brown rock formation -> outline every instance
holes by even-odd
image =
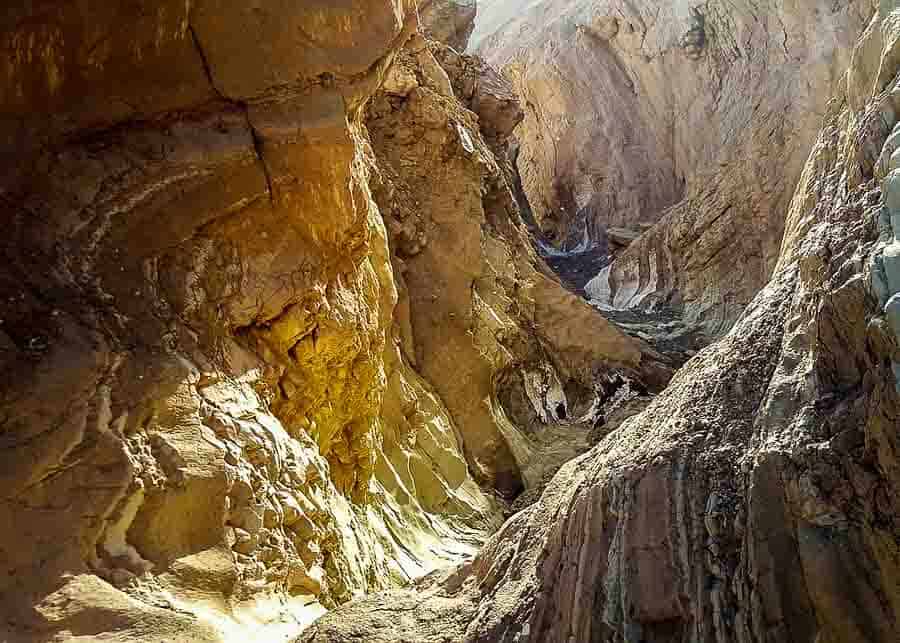
[[[768,219],[744,249],[784,228],[780,251],[760,255],[775,275],[723,339],[697,356],[641,414],[632,416],[670,376],[652,349],[622,333],[548,275],[532,249],[513,197],[507,138],[523,117],[511,85],[481,61],[419,36],[416,1],[156,2],[13,2],[0,13],[0,40],[6,62],[0,105],[0,215],[5,227],[0,274],[0,473],[0,639],[14,641],[161,641],[286,640],[326,609],[337,608],[302,638],[311,641],[787,641],[803,643],[895,642],[900,618],[900,471],[897,427],[900,422],[900,182],[898,165],[900,9],[886,0],[859,42],[783,223]],[[731,248],[744,219],[697,242],[699,257],[676,288],[702,323],[724,325],[769,269],[737,280]],[[745,8],[683,15],[675,2],[680,52],[692,64],[707,64],[733,89],[745,62],[722,63],[722,33]],[[840,66],[842,33],[818,39],[836,58],[820,67],[803,55],[776,74],[769,39],[760,50],[775,105],[821,105],[819,71]],[[745,169],[719,172],[669,216],[667,244],[688,243],[695,231],[686,203],[712,211],[742,187]],[[790,34],[853,23],[859,10],[837,3],[810,20],[805,6],[772,15],[802,22]],[[773,18],[752,8],[757,23],[735,22],[736,48],[747,56]],[[720,92],[712,129],[742,125],[734,90]],[[510,496],[525,488],[516,513],[473,560],[505,510],[494,492]],[[600,18],[576,36],[614,40],[628,34],[618,22]],[[723,148],[757,154],[766,139],[753,116],[747,145]],[[792,168],[795,150],[776,146],[762,166]],[[624,119],[653,134],[648,115],[636,109]],[[663,31],[646,44],[670,60]],[[801,69],[813,75],[807,89],[790,86]],[[708,298],[732,306],[703,315]],[[813,115],[783,121],[807,129]]]
[[[638,375],[642,349],[554,281],[540,274],[509,188],[509,168],[501,167],[507,137],[522,116],[508,83],[478,60],[461,56],[448,47],[414,38],[399,56],[389,75],[387,89],[370,104],[368,123],[379,171],[374,194],[389,228],[403,311],[410,311],[403,325],[408,358],[434,387],[455,420],[475,476],[510,495],[543,479],[544,467],[558,467],[562,461],[544,462],[540,436],[523,436],[507,415],[520,413],[512,398],[534,407],[526,417],[553,406],[543,421],[566,419],[569,410],[595,403],[594,378],[599,368],[615,367],[633,377],[647,379],[649,374]],[[552,380],[562,395],[551,403],[542,393],[525,391],[525,380],[497,375],[526,370],[535,374],[548,390]],[[454,89],[472,110],[465,109],[453,94]]]
[[[467,87],[468,112],[452,94],[451,81],[419,37],[400,54],[417,24],[414,2],[158,2],[14,3],[0,12],[0,42],[7,63],[0,103],[0,251],[0,361],[7,376],[0,388],[2,481],[0,547],[0,640],[213,641],[257,635],[279,641],[326,608],[467,557],[498,523],[500,505],[472,477],[510,493],[555,469],[540,456],[541,440],[512,425],[499,398],[523,400],[541,411],[602,403],[594,376],[652,377],[639,346],[536,270],[501,166],[486,141],[498,150],[518,116],[509,89],[470,60],[458,60],[453,83]],[[529,365],[539,386],[505,377]],[[553,418],[545,414],[524,428],[536,434]]]
[[[452,572],[428,577],[410,589],[369,597],[325,617],[301,641],[716,641],[816,643],[894,642],[900,634],[900,441],[900,336],[892,302],[900,288],[894,261],[898,233],[895,176],[885,176],[885,158],[893,158],[900,107],[900,5],[883,1],[858,46],[805,167],[784,222],[785,235],[772,278],[726,335],[690,361],[646,411],[628,420],[590,452],[562,467],[537,504],[513,516],[473,561]]]
[[[4,182],[3,363],[10,375],[2,389],[5,488],[0,516],[18,528],[0,536],[4,625],[15,638],[90,637],[108,630],[139,640],[213,640],[261,620],[289,627],[350,596],[407,579],[470,550],[491,527],[496,508],[468,476],[452,423],[440,401],[402,359],[390,333],[396,296],[384,230],[367,186],[373,158],[367,153],[360,111],[413,26],[399,22],[393,4],[373,2],[352,11],[322,2],[295,7],[160,3],[141,13],[128,6],[18,6],[6,10],[0,38],[7,53],[4,135]]]

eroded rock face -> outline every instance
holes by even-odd
[[[894,177],[884,159],[893,156],[892,132],[900,119],[900,6],[884,1],[861,39],[802,173],[784,224],[785,234],[773,276],[725,336],[692,359],[644,412],[631,418],[587,454],[569,463],[557,474],[537,504],[513,516],[471,564],[420,581],[415,587],[356,602],[320,621],[301,641],[353,640],[353,632],[365,632],[366,641],[696,641],[892,642],[900,631],[900,468],[897,461],[900,394],[896,375],[900,344],[893,322],[892,247],[896,243]]]
[[[416,37],[415,2],[174,3],[161,0],[136,9],[128,3],[15,3],[3,10],[0,38],[7,62],[0,122],[2,249],[0,279],[0,425],[3,487],[0,520],[12,527],[0,533],[0,638],[12,640],[94,640],[111,631],[122,641],[214,641],[252,635],[280,641],[327,608],[467,557],[499,525],[500,507],[492,492],[513,493],[561,464],[541,461],[539,440],[513,425],[499,399],[502,374],[529,366],[543,378],[522,395],[537,410],[593,405],[597,375],[643,379],[658,375],[640,346],[539,272],[507,186],[510,172],[496,158],[520,113],[508,86],[478,63]],[[454,64],[452,82],[431,51]],[[560,418],[536,414],[531,431]],[[452,92],[465,86],[466,110]]]
[[[481,5],[473,46],[512,79],[525,105],[525,118],[516,135],[522,147],[517,163],[537,220],[551,244],[566,250],[604,243],[607,228],[640,229],[640,224],[660,223],[619,257],[588,289],[592,297],[605,305],[620,308],[647,307],[662,303],[684,308],[686,320],[715,336],[727,329],[769,277],[777,259],[785,213],[828,102],[872,7],[866,2],[714,2],[708,3],[545,0],[522,8],[514,3],[491,2]]]
[[[627,338],[582,301],[536,270],[537,262],[510,190],[511,169],[503,164],[507,137],[522,116],[509,84],[478,60],[462,56],[439,43],[413,38],[398,56],[383,92],[369,105],[367,122],[379,170],[374,193],[388,227],[404,317],[400,318],[407,358],[433,386],[453,416],[475,477],[511,497],[543,479],[545,467],[558,468],[563,461],[545,462],[542,436],[522,434],[523,425],[541,425],[568,419],[568,407],[588,406],[598,399],[595,380],[597,373],[618,370],[640,380],[649,380],[640,344]],[[505,378],[503,374],[524,371],[535,373],[547,386],[528,392],[524,380]],[[520,422],[511,399],[528,400],[531,421]],[[550,393],[550,381],[558,383],[560,396]],[[535,410],[552,407],[552,413],[543,417]]]
[[[441,41],[460,52],[464,52],[468,45],[470,37],[475,27],[475,20],[477,12],[477,0],[423,0],[418,8],[420,25],[424,34],[430,38]]]
[[[38,8],[31,3],[7,9],[0,36],[8,55],[4,114],[4,172],[3,364],[10,376],[3,384],[3,521],[18,528],[0,536],[4,625],[17,640],[57,635],[88,638],[109,630],[139,640],[216,640],[258,620],[284,632],[353,595],[406,580],[473,549],[492,527],[497,508],[470,478],[452,420],[440,400],[402,358],[391,328],[397,299],[386,232],[367,183],[374,162],[362,123],[362,105],[377,88],[396,50],[415,28],[409,5],[380,1],[348,6],[312,2],[299,6],[159,2],[141,13],[123,5]]]

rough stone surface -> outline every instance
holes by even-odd
[[[871,9],[871,2],[839,1],[794,2],[781,0],[694,3],[686,1],[546,0],[522,4],[493,1],[481,4],[472,46],[511,78],[525,106],[525,119],[516,134],[522,148],[517,163],[537,221],[549,243],[567,250],[603,241],[605,228],[660,222],[654,231],[630,246],[588,290],[594,298],[617,308],[648,307],[661,302],[684,309],[686,320],[716,335],[726,330],[769,277],[776,261],[790,199],[826,108]]]
[[[552,278],[533,250],[513,193],[510,134],[524,118],[513,84],[481,61],[417,34],[423,3],[414,0],[195,2],[18,2],[0,9],[5,91],[0,96],[0,367],[0,522],[0,641],[285,641],[330,608],[301,641],[674,641],[842,643],[898,640],[900,563],[900,366],[894,253],[899,238],[895,161],[900,103],[900,9],[884,0],[851,57],[833,56],[838,89],[789,209],[771,280],[722,339],[693,358],[657,398],[672,372],[658,351],[694,336],[680,321],[645,334],[657,318],[617,314],[629,337]],[[684,59],[703,65],[722,31],[708,3],[673,22]],[[839,2],[791,32],[854,15]],[[618,18],[591,22],[596,37],[610,41],[624,37]],[[727,281],[733,273],[709,269],[710,289],[756,288]],[[741,187],[722,179],[707,205]],[[824,55],[844,35],[821,38]],[[796,6],[777,16],[810,16]]]
[[[639,237],[641,233],[639,231],[626,228],[611,227],[605,230],[610,244],[614,246],[627,247]]]
[[[727,334],[691,359],[644,412],[625,421],[588,453],[562,467],[537,502],[511,518],[470,564],[423,579],[413,587],[357,601],[323,618],[299,640],[308,643],[343,641],[653,641],[837,643],[896,641],[900,630],[900,390],[893,383],[900,345],[885,316],[885,296],[874,288],[880,257],[892,238],[889,201],[874,167],[900,114],[896,90],[900,68],[900,6],[885,0],[864,33],[803,171],[784,223],[785,235],[773,274]]]
[[[435,388],[456,422],[475,477],[510,496],[541,479],[545,468],[563,464],[556,456],[549,464],[541,454],[547,441],[521,433],[524,416],[512,400],[526,400],[528,406],[588,407],[599,400],[594,381],[599,369],[611,367],[642,381],[653,379],[641,373],[642,343],[630,340],[557,282],[539,273],[509,187],[510,168],[502,164],[507,137],[522,115],[508,83],[482,63],[437,43],[414,38],[399,54],[394,66],[416,76],[415,88],[403,97],[387,91],[370,103],[367,120],[378,169],[374,193],[389,230],[400,295],[406,357]],[[506,376],[526,369],[569,390],[552,404],[546,399],[546,389],[526,391],[524,380]],[[556,411],[536,423],[541,425],[561,419]]]
[[[467,558],[499,524],[502,507],[494,492],[512,493],[559,465],[540,462],[539,448],[508,419],[499,397],[526,399],[538,409],[601,404],[598,377],[645,377],[645,350],[537,270],[496,152],[518,117],[511,90],[496,76],[477,81],[481,63],[457,61],[472,112],[456,100],[450,78],[416,30],[415,1],[313,2],[159,2],[13,3],[0,10],[0,45],[5,55],[4,92],[0,93],[0,253],[0,362],[6,375],[0,387],[0,520],[9,527],[0,533],[0,640],[165,641],[284,640],[327,608]],[[531,387],[504,376],[525,363],[560,386]],[[532,433],[560,418],[529,418]],[[572,323],[593,326],[581,336]]]
[[[433,39],[443,42],[459,52],[465,52],[471,35],[475,27],[478,0],[423,0],[418,9],[421,28],[425,35]]]
[[[454,426],[441,400],[402,358],[392,332],[396,295],[386,234],[367,184],[373,161],[361,119],[363,101],[375,91],[397,48],[413,29],[411,5],[373,1],[350,8],[317,1],[300,5],[156,2],[142,12],[125,3],[90,5],[17,3],[5,9],[0,34],[7,60],[2,127],[3,163],[2,326],[4,367],[10,375],[2,384],[3,489],[0,518],[18,528],[0,536],[4,640],[85,639],[107,631],[138,640],[217,640],[266,625],[275,639],[352,595],[397,583],[471,553],[495,523],[498,507],[470,478]]]

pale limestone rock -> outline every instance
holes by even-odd
[[[610,243],[616,246],[625,247],[629,245],[639,237],[641,233],[639,231],[626,228],[615,227],[611,227],[606,230],[607,237]]]
[[[633,308],[661,304],[684,310],[686,323],[699,326],[713,336],[726,330],[767,280],[777,260],[785,212],[809,150],[871,9],[871,2],[797,3],[780,0],[698,3],[681,0],[635,2],[551,0],[520,4],[489,0],[481,4],[471,46],[511,78],[525,106],[525,119],[515,133],[522,147],[517,162],[537,222],[553,246],[568,249],[603,243],[605,228],[660,222],[656,229],[616,257],[603,285],[592,289],[606,306]]]

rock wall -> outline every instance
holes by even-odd
[[[474,28],[477,11],[477,0],[423,0],[418,7],[420,26],[427,37],[440,41],[461,52],[465,51]]]
[[[461,106],[430,48],[418,37],[415,1],[262,3],[158,2],[14,3],[0,11],[5,90],[0,97],[0,252],[0,361],[7,376],[0,386],[0,521],[16,527],[0,533],[0,638],[7,640],[283,640],[327,608],[468,557],[498,525],[502,504],[494,493],[515,493],[545,472],[537,441],[511,422],[500,398],[526,400],[543,419],[523,427],[537,432],[560,407],[591,406],[607,393],[596,377],[664,378],[645,351],[537,270],[507,184],[509,171],[496,159],[519,109],[499,77],[479,79],[481,65],[457,57],[454,78],[474,113]],[[530,387],[506,375],[527,368],[545,379]],[[454,52],[432,45],[448,61]]]
[[[536,504],[513,516],[470,564],[424,579],[412,588],[356,602],[321,620],[300,641],[351,640],[348,631],[365,632],[367,641],[690,641],[892,642],[900,635],[900,465],[900,380],[896,379],[900,344],[896,321],[896,134],[900,111],[900,7],[894,0],[882,2],[856,48],[804,168],[784,222],[785,235],[772,277],[727,334],[692,359],[644,412],[629,419],[591,451],[562,468]]]
[[[511,496],[541,480],[545,464],[540,440],[521,431],[562,419],[600,401],[606,394],[594,384],[599,367],[658,387],[663,383],[649,349],[629,339],[555,281],[541,274],[510,189],[511,168],[505,164],[507,138],[522,116],[510,85],[481,61],[462,56],[446,46],[416,37],[401,51],[385,83],[385,90],[370,104],[367,122],[379,169],[374,192],[389,231],[403,314],[399,317],[406,358],[432,383],[455,420],[475,478]],[[541,393],[528,393],[523,379],[510,376],[525,371],[541,379]],[[553,381],[570,391],[551,404],[547,397]],[[552,407],[552,411],[539,420],[542,410]]]
[[[837,79],[846,68],[852,48],[871,10],[871,2],[734,2],[542,0],[521,7],[499,1],[482,5],[473,45],[492,63],[503,68],[524,100],[526,117],[516,134],[522,148],[517,161],[523,184],[543,233],[554,246],[569,249],[604,243],[607,228],[622,227],[639,231],[659,221],[657,226],[634,244],[591,284],[590,295],[605,305],[620,308],[646,307],[663,302],[685,310],[686,319],[714,335],[726,330],[769,277],[777,259],[785,213]],[[488,34],[480,24],[498,25]]]

